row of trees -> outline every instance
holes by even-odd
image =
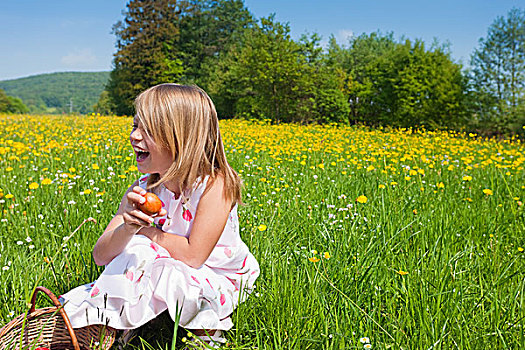
[[[525,11],[512,9],[506,18],[498,18],[489,29],[487,38],[482,40],[472,56],[471,71],[452,60],[447,46],[434,43],[428,48],[421,40],[395,39],[392,33],[382,34],[378,32],[352,37],[346,45],[340,45],[331,37],[327,48],[322,48],[318,34],[303,35],[298,41],[291,38],[289,25],[277,22],[273,16],[255,20],[240,0],[133,0],[128,3],[125,18],[114,26],[117,48],[109,83],[97,106],[100,112],[133,113],[132,101],[138,93],[155,84],[166,82],[175,82],[200,85],[213,97],[220,115],[270,119],[277,122],[344,122],[407,127],[421,125],[431,128],[451,127],[498,133],[517,132],[524,121],[525,75]]]

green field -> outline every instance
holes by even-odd
[[[517,140],[496,141],[479,138],[475,135],[419,130],[368,129],[364,127],[275,125],[238,120],[225,120],[220,122],[229,161],[244,179],[244,206],[240,208],[241,235],[262,266],[255,293],[233,314],[235,326],[227,335],[230,349],[525,349],[525,205],[525,147]],[[91,249],[113,215],[126,188],[139,177],[128,141],[131,118],[0,115],[0,314],[2,325],[27,310],[27,303],[34,286],[42,284],[58,294],[95,279],[101,271],[92,260]],[[170,349],[172,324],[165,320],[139,333],[152,347],[136,338],[129,349]],[[69,239],[64,240],[89,217],[96,221],[86,221]]]

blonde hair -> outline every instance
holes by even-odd
[[[224,178],[224,194],[225,198],[232,200],[233,204],[241,202],[241,181],[238,175],[231,167],[227,161],[220,132],[218,119],[214,104],[208,95],[200,87],[174,84],[161,84],[152,87],[139,94],[135,101],[136,115],[148,135],[161,147],[166,149],[172,154],[173,162],[162,178],[159,174],[152,174],[148,179],[148,188],[153,188],[167,181],[177,179],[181,193],[185,190],[191,189],[199,177],[201,182],[207,174],[211,181],[215,180],[218,174],[222,174]]]

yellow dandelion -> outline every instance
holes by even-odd
[[[91,194],[92,192],[92,190],[88,189],[87,189],[83,191],[85,195],[86,194]]]
[[[472,180],[472,176],[466,175],[467,176],[463,176],[462,180],[465,181],[470,181]]]
[[[324,169],[325,167],[323,163],[320,163],[318,166],[319,168]]]
[[[398,274],[403,276],[409,274],[409,272],[401,270],[400,270],[396,272],[398,273]]]
[[[99,168],[98,164],[92,164],[92,169],[96,170],[100,169]]]
[[[439,182],[436,186],[438,188],[444,188],[445,186],[443,182]]]
[[[7,173],[8,172],[9,172],[13,170],[13,168],[12,167],[8,167],[5,169]]]
[[[326,259],[330,259],[331,256],[330,255],[328,252],[324,252],[323,257]]]
[[[35,182],[31,182],[33,183],[29,184],[29,189],[32,189],[33,190],[38,188],[40,186]]]
[[[493,191],[490,189],[483,189],[483,193],[488,196],[491,195],[493,195]]]
[[[311,262],[319,262],[320,260],[321,259],[315,256],[314,257],[310,257],[308,260]]]
[[[379,189],[384,189],[386,186],[382,184],[380,184],[379,187]]]
[[[390,184],[391,186],[395,186],[399,184],[398,183],[394,181],[393,180]]]
[[[5,197],[6,199],[10,199],[14,197],[14,195],[13,195],[9,193],[10,194],[5,195]]]
[[[356,201],[359,203],[365,204],[363,203],[365,203],[369,200],[368,199],[365,195],[359,195],[361,196],[357,197]]]
[[[525,251],[524,250],[524,248],[520,247],[518,247],[518,251],[521,252]]]
[[[46,178],[42,180],[42,185],[48,185],[52,183],[52,180],[48,178]]]
[[[267,228],[267,226],[263,224],[262,224],[258,226],[258,230],[261,231],[261,232],[266,230]]]

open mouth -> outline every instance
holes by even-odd
[[[135,149],[136,157],[136,161],[139,162],[143,162],[150,154],[149,152],[141,150]]]

